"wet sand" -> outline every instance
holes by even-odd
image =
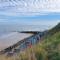
[[[4,49],[9,47],[10,46],[14,45],[15,44],[21,40],[22,40],[28,37],[32,36],[32,34],[23,33],[13,32],[11,33],[10,33],[1,37],[0,38],[0,51]]]

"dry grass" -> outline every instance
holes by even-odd
[[[0,60],[60,60],[60,32],[59,32],[55,34],[54,35],[47,38],[42,41],[36,45],[30,48],[28,48],[24,51],[23,51],[20,53],[11,57],[8,57],[4,55],[0,55]]]

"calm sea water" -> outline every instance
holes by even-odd
[[[0,36],[6,34],[7,34],[11,32],[22,31],[42,31],[47,29],[51,27],[44,25],[24,25],[12,24],[0,24]]]

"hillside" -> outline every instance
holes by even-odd
[[[28,48],[24,51],[12,57],[7,57],[7,59],[4,55],[3,57],[1,56],[0,55],[0,60],[15,60],[13,59],[18,60],[60,60],[60,23],[52,29],[48,31],[50,33],[48,34],[46,36],[48,35],[49,35],[46,39],[45,37],[41,42],[40,41],[37,45],[30,47],[32,48]],[[50,36],[49,34],[50,34],[51,34]],[[15,58],[14,59],[14,57],[15,57]]]
[[[60,32],[60,24],[59,22],[56,26],[51,29],[46,31],[47,32],[44,36],[44,40],[46,38],[48,38],[58,32]]]
[[[57,24],[57,25],[48,31],[48,33],[52,35],[53,34],[60,31],[60,23]]]

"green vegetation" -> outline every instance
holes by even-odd
[[[31,48],[28,48],[24,51],[18,54],[15,58],[15,60],[60,60],[60,30],[59,29],[55,27],[56,28],[54,28],[51,30],[49,30],[49,34],[45,35],[48,37],[46,37],[40,42],[36,45]],[[11,59],[9,60],[14,60],[14,57],[9,57],[7,58],[9,59],[4,58],[4,60],[8,60]],[[59,26],[60,26],[59,24],[58,27]],[[50,33],[51,35],[49,35]],[[55,31],[55,29],[56,29],[56,30]],[[52,34],[52,33],[53,33],[54,34]],[[0,60],[1,60],[1,59],[0,58]],[[3,60],[3,59],[2,58],[2,60]],[[60,28],[60,27],[59,27],[59,28]]]
[[[55,34],[55,33],[60,31],[60,23],[54,27],[50,30],[47,32],[52,35]]]

